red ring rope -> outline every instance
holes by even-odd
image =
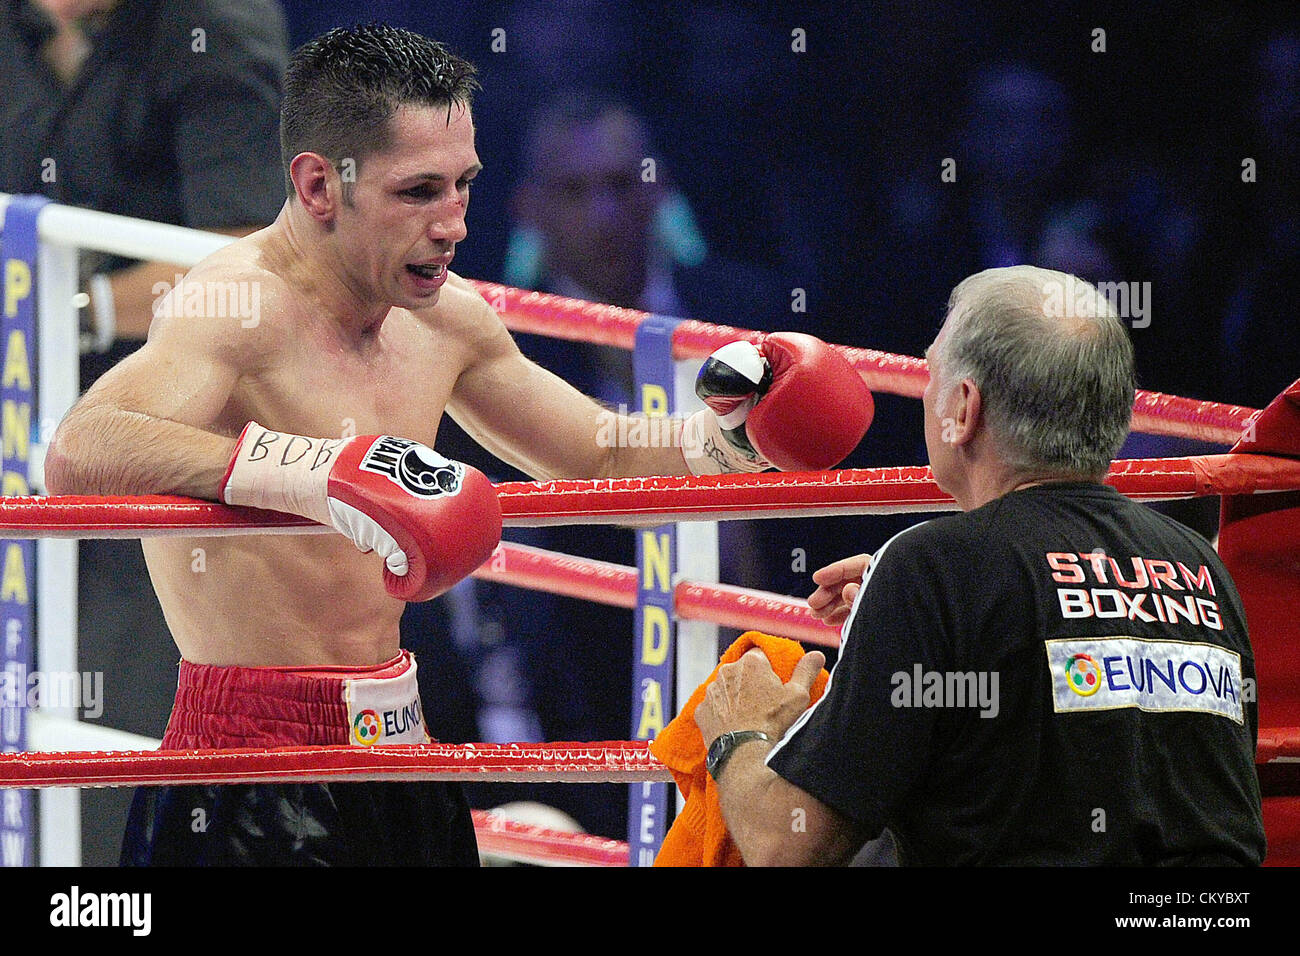
[[[636,607],[637,573],[635,568],[504,542],[488,561],[474,572],[474,577],[627,609]],[[830,647],[839,646],[839,629],[818,621],[803,601],[774,593],[712,583],[679,582],[674,588],[674,614],[679,619],[700,620],[740,629],[758,629],[774,635]]]
[[[469,280],[511,330],[633,350],[637,328],[650,313],[516,288],[479,280]],[[1135,398],[1132,430],[1140,432],[1234,445],[1256,409],[1139,390]],[[923,359],[846,346],[836,346],[859,372],[870,389],[884,393],[920,398],[928,379],[928,363]],[[741,339],[759,341],[761,332],[689,320],[681,323],[673,333],[673,356],[678,360],[703,358],[724,344]]]
[[[629,847],[625,842],[587,834],[558,831],[514,821],[494,812],[473,810],[471,814],[474,824],[479,851],[482,855],[502,857],[523,862],[556,865],[615,867],[627,867],[629,860]]]
[[[455,780],[479,782],[606,782],[671,781],[670,773],[649,753],[647,741],[614,741],[610,742],[529,744],[439,744],[361,747],[351,746],[252,748],[205,750],[90,752],[36,752],[0,754],[0,788],[97,787],[243,783],[282,783],[306,780]]]
[[[677,476],[503,483],[496,485],[507,527],[562,524],[617,524],[739,518],[802,517],[956,510],[953,500],[938,488],[927,466],[794,473],[684,477]],[[257,533],[326,533],[331,530],[303,518],[174,496],[62,496],[0,498],[0,536],[12,538],[202,536]],[[1161,501],[1204,496],[1286,491],[1300,488],[1300,462],[1263,455],[1225,454],[1178,458],[1117,460],[1106,481],[1137,501]]]
[[[79,752],[33,752],[0,754],[0,788],[98,787],[290,782],[306,780],[472,780],[476,782],[550,782],[587,783],[671,781],[670,772],[650,753],[648,741],[614,741],[588,743],[427,745],[298,747],[163,751]],[[1300,727],[1260,729],[1256,763],[1300,762]]]

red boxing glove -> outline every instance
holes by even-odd
[[[712,353],[697,377],[696,392],[709,408],[688,418],[683,431],[683,451],[694,475],[754,471],[773,466],[785,471],[817,471],[832,468],[850,454],[865,434],[875,411],[870,391],[845,358],[821,340],[801,333],[776,333],[765,337],[758,347],[744,341],[733,342]]]
[[[251,421],[241,436],[219,492],[224,502],[298,514],[335,528],[366,552],[373,550],[385,559],[383,575],[387,592],[403,601],[423,601],[441,595],[487,560],[500,540],[503,516],[493,486],[480,471],[445,458],[420,443],[390,436],[361,436],[343,439],[323,439],[273,432]]]
[[[873,420],[874,402],[871,392],[851,364],[837,351],[813,335],[786,332],[767,335],[759,348],[772,373],[772,383],[747,416],[745,428],[751,442],[762,457],[782,471],[814,471],[830,469],[845,459],[861,441]]]

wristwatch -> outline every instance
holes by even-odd
[[[764,732],[753,730],[725,732],[713,741],[708,750],[706,760],[706,768],[708,772],[716,781],[726,763],[739,745],[751,740],[760,739],[766,741],[771,741],[771,737]]]
[[[115,307],[111,283],[107,275],[98,273],[89,277],[80,290],[73,298],[72,303],[78,312],[80,351],[83,355],[91,352],[104,353],[112,346],[115,335]]]
[[[91,352],[104,353],[112,346],[116,337],[114,296],[109,271],[115,260],[110,256],[83,250],[78,262],[79,272],[79,291],[73,298],[73,306],[77,309],[80,326],[80,351],[83,355]]]

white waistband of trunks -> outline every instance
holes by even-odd
[[[412,658],[409,668],[400,676],[379,679],[361,678],[346,678],[342,681],[348,713],[350,743],[359,746],[371,746],[379,744],[419,744],[431,742],[423,716],[418,687],[416,663]]]

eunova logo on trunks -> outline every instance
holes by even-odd
[[[384,475],[412,495],[419,497],[433,497],[458,494],[464,475],[464,466],[446,459],[417,442],[391,436],[382,436],[373,443],[360,464],[361,470]]]
[[[398,676],[382,678],[345,678],[342,693],[347,705],[348,733],[352,744],[368,747],[382,742],[386,744],[427,743],[429,739],[422,714],[415,663],[412,659],[406,672]]]
[[[1189,711],[1217,714],[1243,724],[1241,656],[1218,645],[1190,642],[1149,640],[1128,636],[1045,640],[1056,713],[1131,708],[1152,712]]]
[[[423,719],[419,701],[417,699],[406,705],[395,709],[379,711],[368,708],[357,713],[352,723],[352,733],[354,742],[364,746],[371,746],[384,737],[398,737],[413,731],[423,732]]]
[[[405,706],[391,710],[363,710],[352,719],[352,739],[365,747],[378,743],[382,737],[392,737],[401,736],[409,731],[424,731],[424,714],[420,714],[420,700],[414,700]]]
[[[1202,626],[1215,630],[1223,630],[1214,582],[1208,567],[1199,564],[1194,572],[1180,562],[1136,557],[1117,559],[1099,551],[1088,553],[1048,552],[1045,557],[1053,572],[1052,580],[1060,584],[1097,585],[1101,586],[1056,588],[1062,618],[1112,618],[1179,625]]]
[[[353,722],[352,734],[355,742],[364,746],[369,746],[377,742],[381,735],[381,723],[379,715],[373,710],[367,709],[357,714]]]

